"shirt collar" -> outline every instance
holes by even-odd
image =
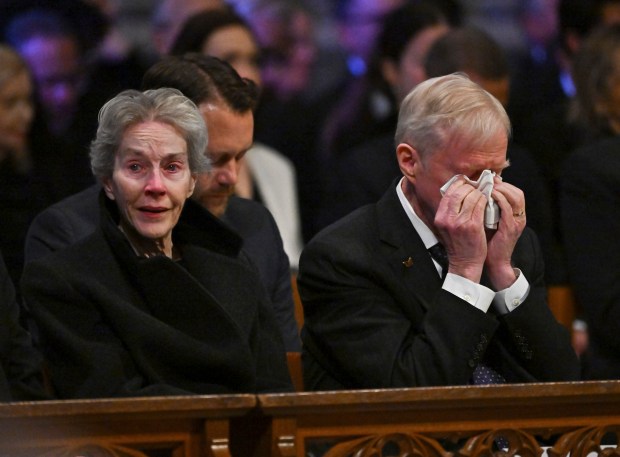
[[[398,181],[396,188],[397,195],[404,210],[427,249],[433,246],[439,242],[433,232],[425,224],[416,213],[402,190],[402,183],[405,178],[404,177]]]

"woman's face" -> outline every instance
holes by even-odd
[[[0,88],[0,150],[14,152],[21,152],[27,147],[27,138],[33,117],[34,112],[32,100],[32,84],[26,71],[22,71],[4,83]]]
[[[216,57],[230,64],[237,72],[241,76],[251,80],[260,86],[261,84],[261,79],[259,63],[259,51],[258,46],[249,30],[239,25],[230,25],[219,29],[212,33],[203,45],[202,51],[204,54]]]
[[[156,243],[170,246],[172,230],[177,223],[186,199],[191,195],[195,182],[189,167],[186,141],[173,126],[155,121],[148,121],[131,126],[126,129],[116,156],[112,177],[104,180],[104,188],[108,197],[116,201],[121,215],[121,226],[130,237],[136,235]]]

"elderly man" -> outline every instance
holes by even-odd
[[[506,147],[511,125],[501,103],[463,75],[450,75],[421,82],[402,102],[395,139],[397,160],[403,176],[393,183],[378,203],[365,206],[325,229],[312,240],[301,256],[299,283],[305,314],[305,328],[302,336],[305,385],[310,390],[420,386],[461,385],[473,383],[577,380],[580,370],[566,330],[557,323],[546,304],[541,254],[536,236],[526,226],[524,195],[519,189],[501,180],[501,171],[508,166]]]

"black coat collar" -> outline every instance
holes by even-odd
[[[231,257],[237,257],[242,247],[242,238],[234,231],[197,203],[188,198],[185,204],[178,222],[173,231],[173,242],[181,248],[185,245],[195,245],[216,253]],[[106,238],[117,255],[128,250],[127,255],[135,257],[124,234],[119,229],[120,214],[116,203],[108,198],[102,189],[99,197],[101,228]]]

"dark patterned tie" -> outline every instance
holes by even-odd
[[[481,363],[476,366],[472,375],[472,384],[478,385],[487,384],[501,384],[506,382],[505,378],[499,373],[485,364]]]
[[[472,375],[472,384],[476,385],[493,384],[501,384],[506,383],[505,378],[499,373],[485,364],[481,363],[476,366]],[[494,439],[495,444],[499,450],[510,449],[510,442],[503,436],[499,436]]]
[[[442,274],[441,272],[442,279],[445,279],[448,269],[449,264],[448,257],[446,251],[444,247],[441,243],[438,243],[428,249],[429,252],[432,258],[440,265],[442,269]]]
[[[476,367],[472,375],[472,384],[500,384],[506,382],[505,378],[495,370],[484,364],[478,364]],[[449,266],[448,257],[445,249],[441,243],[438,243],[428,249],[431,256],[442,268],[442,278],[445,278]]]

